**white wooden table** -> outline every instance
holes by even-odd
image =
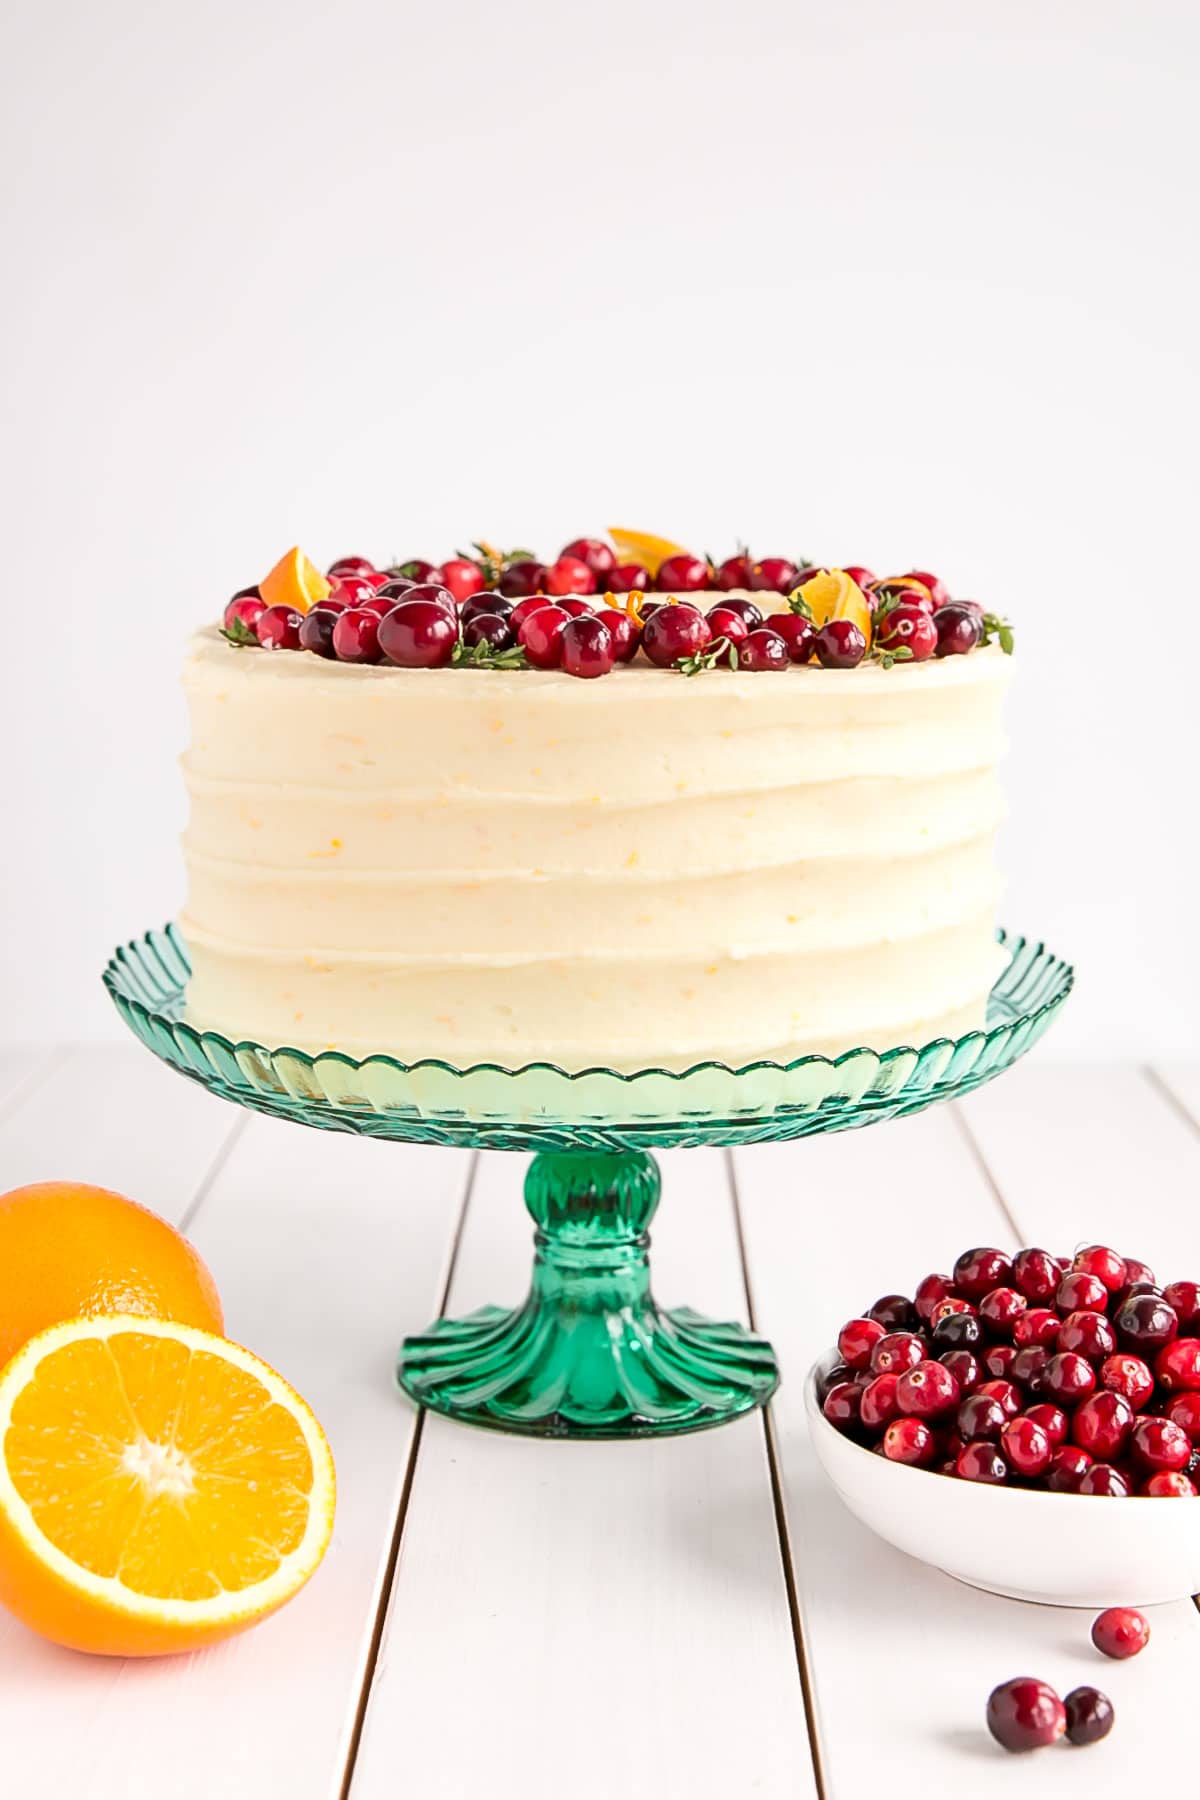
[[[526,1158],[386,1145],[309,1131],[236,1112],[130,1048],[0,1056],[0,1187],[61,1175],[114,1185],[185,1226],[216,1273],[231,1333],[275,1363],[314,1405],[333,1442],[341,1489],[334,1542],[322,1570],[292,1607],[249,1634],[194,1657],[141,1664],[89,1659],[47,1646],[0,1614],[0,1788],[20,1800],[304,1800],[520,1796],[520,1800],[729,1800],[819,1795],[859,1800],[883,1783],[890,1800],[924,1800],[950,1782],[975,1796],[1135,1792],[1135,1758],[1151,1733],[1175,1733],[1200,1692],[1200,1616],[1189,1602],[1154,1610],[1152,1647],[1130,1665],[1104,1664],[1088,1646],[1086,1615],[1006,1601],[973,1591],[890,1550],[845,1513],[813,1463],[802,1410],[802,1374],[847,1314],[977,1242],[1041,1242],[1060,1250],[1099,1236],[1175,1276],[1200,1274],[1200,1069],[1064,1069],[1035,1058],[964,1104],[861,1132],[735,1153],[669,1152],[654,1246],[658,1296],[726,1316],[753,1314],[779,1350],[785,1377],[770,1416],[663,1443],[563,1444],[507,1438],[418,1416],[391,1383],[398,1339],[439,1312],[520,1296],[531,1252],[519,1189]],[[1014,1764],[986,1738],[981,1715],[990,1686],[1015,1673],[1040,1673],[1063,1690],[1091,1679],[1112,1695],[1119,1721],[1105,1745]]]

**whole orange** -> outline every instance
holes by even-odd
[[[113,1314],[131,1314],[174,1321],[217,1334],[223,1333],[223,1311],[212,1276],[195,1250],[179,1232],[145,1207],[113,1191],[86,1184],[44,1181],[0,1194],[0,1368],[35,1334],[70,1319]]]

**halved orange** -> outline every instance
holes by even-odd
[[[608,531],[620,559],[637,563],[647,569],[652,576],[657,574],[659,568],[669,557],[690,554],[686,547],[652,534],[609,527]]]
[[[70,1321],[33,1337],[0,1374],[0,1601],[36,1633],[72,1649],[134,1657],[190,1650],[232,1635],[268,1615],[294,1595],[319,1565],[330,1539],[335,1505],[334,1467],[328,1444],[311,1410],[278,1374],[251,1353],[213,1334],[173,1322],[121,1315]]]
[[[285,604],[302,613],[306,613],[330,593],[332,585],[297,546],[292,546],[259,584],[260,593],[266,605]]]
[[[866,597],[851,576],[843,570],[831,569],[812,577],[797,590],[809,609],[815,626],[820,627],[834,619],[848,619],[858,626],[865,638],[869,650],[872,639],[872,615]],[[787,610],[787,601],[781,601],[772,610]]]

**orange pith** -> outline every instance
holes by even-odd
[[[129,1317],[68,1323],[33,1339],[0,1376],[0,1599],[33,1629],[59,1643],[110,1654],[135,1655],[187,1649],[224,1637],[276,1609],[308,1578],[323,1553],[332,1524],[333,1473],[327,1445],[309,1409],[264,1363],[214,1335],[172,1324]]]
[[[259,591],[266,605],[284,604],[303,614],[331,592],[331,584],[297,546],[292,546],[259,584]]]

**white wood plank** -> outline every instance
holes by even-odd
[[[418,1459],[396,1583],[358,1761],[352,1800],[392,1800],[399,1791],[445,1800],[518,1792],[528,1800],[606,1800],[670,1795],[796,1797],[815,1791],[759,1418],[658,1444],[541,1442],[470,1430],[429,1415]],[[654,1231],[656,1284],[661,1300],[689,1303],[722,1317],[745,1316],[739,1256],[723,1163],[713,1152],[664,1155],[664,1200]],[[460,1313],[488,1300],[517,1300],[527,1286],[532,1230],[518,1195],[525,1159],[485,1157],[460,1249],[449,1309]]]
[[[1154,1646],[1140,1665],[1107,1665],[1089,1648],[1087,1615],[1012,1602],[971,1590],[893,1550],[862,1527],[842,1506],[814,1460],[803,1410],[803,1379],[811,1362],[831,1344],[841,1321],[886,1291],[910,1291],[923,1273],[948,1266],[959,1250],[974,1242],[1013,1243],[1005,1215],[950,1116],[937,1110],[910,1120],[794,1145],[740,1151],[735,1158],[756,1315],[784,1359],[785,1381],[773,1405],[803,1625],[829,1800],[855,1800],[877,1787],[881,1757],[887,1757],[886,1791],[897,1800],[926,1800],[929,1793],[965,1786],[976,1796],[1010,1795],[1015,1771],[984,1731],[983,1710],[990,1687],[1016,1673],[1038,1672],[1063,1690],[1089,1680],[1111,1694],[1120,1717],[1112,1739],[1086,1754],[1050,1753],[1030,1767],[1063,1800],[1130,1787],[1146,1740],[1186,1707],[1200,1674],[1200,1620],[1188,1604],[1154,1609]]]
[[[65,1052],[52,1046],[11,1047],[0,1049],[0,1120],[10,1115],[65,1056]]]
[[[57,1800],[66,1792],[93,1800],[330,1800],[340,1789],[414,1426],[413,1411],[392,1384],[393,1359],[402,1335],[426,1322],[438,1306],[468,1158],[462,1153],[370,1143],[255,1118],[215,1180],[191,1232],[214,1272],[226,1307],[228,1331],[279,1367],[312,1404],[330,1436],[340,1478],[337,1523],[329,1556],[309,1587],[282,1614],[229,1643],[191,1657],[144,1663],[109,1662],[57,1651],[0,1616],[0,1734],[5,1744],[6,1787],[26,1800]],[[147,1179],[127,1160],[123,1185],[138,1192],[151,1185],[164,1149],[146,1138]],[[96,1160],[81,1141],[86,1169]]]

